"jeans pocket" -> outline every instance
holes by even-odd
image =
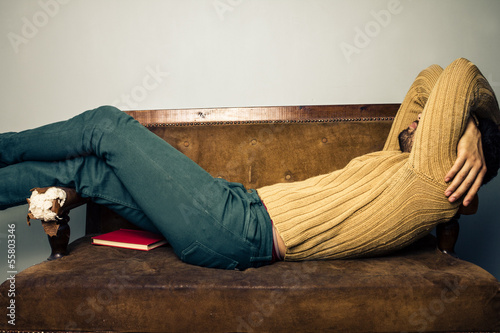
[[[231,270],[236,268],[238,262],[219,253],[200,243],[197,241],[193,243],[181,253],[181,260],[184,262],[195,265],[212,268],[219,268]]]

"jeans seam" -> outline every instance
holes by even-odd
[[[247,238],[240,235],[227,228],[216,218],[215,218],[211,212],[207,210],[208,211],[206,211],[211,220],[216,224],[222,229],[230,234],[235,238],[242,242],[251,247],[252,251],[258,251],[258,247],[251,243]],[[198,198],[193,198],[197,205],[201,207],[203,207],[202,203],[200,202]],[[246,221],[247,225],[245,226],[245,230],[249,229],[248,228],[248,222],[250,221]],[[250,212],[247,213],[250,215]],[[246,220],[246,215],[245,218]]]

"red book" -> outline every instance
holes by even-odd
[[[147,231],[126,229],[117,230],[97,236],[92,237],[92,244],[101,245],[124,248],[148,251],[167,243],[166,239],[161,235]]]

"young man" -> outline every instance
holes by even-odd
[[[443,72],[439,66],[431,66],[419,75],[403,102],[383,151],[355,158],[345,169],[292,184],[277,184],[254,190],[247,190],[241,185],[214,178],[185,156],[124,113],[111,107],[104,107],[86,112],[66,121],[19,133],[0,134],[0,210],[23,203],[33,187],[63,186],[74,188],[79,195],[109,207],[140,227],[163,234],[183,261],[202,266],[230,269],[262,266],[282,257],[287,260],[329,259],[376,255],[400,248],[426,233],[438,223],[446,221],[454,215],[464,194],[463,204],[467,205],[478,190],[484,175],[482,152],[477,143],[479,132],[465,127],[471,110],[500,124],[500,114],[495,96],[477,68],[465,59],[458,59]],[[420,113],[424,114],[415,134],[415,142],[411,153],[403,153],[398,149],[397,136]]]
[[[443,71],[439,66],[434,65],[421,72],[407,94],[396,117],[383,151],[372,153],[356,158],[343,169],[300,182],[274,185],[258,189],[258,193],[267,207],[271,218],[284,243],[285,260],[298,260],[348,258],[378,255],[401,248],[427,233],[439,223],[448,221],[453,217],[462,203],[466,206],[472,201],[483,180],[485,172],[479,130],[469,118],[471,111],[481,117],[500,123],[500,113],[495,95],[476,66],[464,59],[457,59]],[[409,124],[415,136],[411,153],[402,153],[399,148],[398,135]],[[422,114],[418,127],[413,122]],[[458,199],[467,192],[463,201]]]

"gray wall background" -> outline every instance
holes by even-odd
[[[185,108],[234,106],[382,103],[400,103],[418,72],[433,63],[445,66],[458,57],[465,57],[477,64],[499,95],[500,85],[500,1],[488,0],[230,0],[0,0],[0,132],[21,130],[68,118],[85,110],[109,103],[124,109]],[[462,219],[458,253],[463,259],[474,262],[500,279],[500,225],[498,215],[498,202],[500,195],[500,177],[480,190],[480,213]],[[7,223],[16,223],[18,271],[44,260],[50,252],[45,235],[37,222],[30,228],[25,224],[26,206],[0,211],[0,254],[0,278],[7,274]],[[83,234],[85,209],[77,209],[72,214],[73,239]]]

